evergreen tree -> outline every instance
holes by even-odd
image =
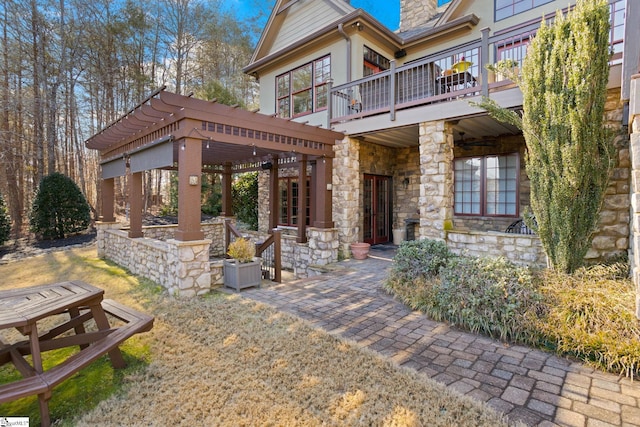
[[[9,216],[7,208],[2,194],[0,194],[0,246],[4,244],[9,238],[11,225]]]
[[[67,235],[80,232],[86,229],[90,223],[90,209],[86,199],[76,184],[68,177],[60,173],[56,172],[42,178],[30,214],[30,230],[45,239],[63,238]]]
[[[515,113],[497,109],[496,104],[485,101],[482,105],[498,118],[520,126],[523,131],[527,147],[526,170],[531,183],[531,207],[536,221],[524,218],[539,237],[553,269],[571,273],[581,265],[592,242],[592,234],[596,228],[609,179],[615,160],[612,134],[604,127],[606,94],[609,71],[609,6],[607,0],[578,0],[575,8],[565,16],[560,11],[551,25],[542,24],[528,50],[518,82],[523,94],[523,114],[522,121]]]

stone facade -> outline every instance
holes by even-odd
[[[527,265],[543,267],[547,266],[546,256],[543,249],[539,237],[532,235],[523,235],[494,232],[462,232],[457,231],[448,231],[446,242],[448,247],[453,253],[481,257],[503,257],[518,265]]]
[[[355,139],[346,137],[343,141],[334,146],[334,154],[332,184],[333,219],[338,231],[338,238],[340,243],[339,252],[341,259],[350,257],[349,244],[362,239],[362,232],[360,228],[361,218],[361,194],[362,188],[360,170],[360,141]]]
[[[400,32],[406,31],[423,25],[429,21],[437,12],[437,0],[400,0]]]
[[[619,88],[609,90],[605,107],[606,111],[606,121],[608,126],[615,134],[614,144],[616,148],[617,156],[616,163],[609,182],[596,231],[593,236],[592,248],[588,252],[585,258],[590,261],[605,261],[612,258],[621,257],[626,257],[629,246],[630,222],[630,215],[631,203],[629,197],[630,189],[631,163],[629,147],[629,136],[626,129],[622,129],[623,106]]]
[[[126,231],[118,229],[111,223],[103,224],[98,223],[98,253],[100,257],[107,258],[126,268],[132,273],[149,279],[163,286],[170,294],[186,298],[204,294],[209,292],[212,283],[210,274],[209,255],[210,240],[187,241],[185,242],[172,239],[165,241],[144,237],[140,238],[129,238]]]
[[[453,212],[453,136],[451,126],[442,121],[421,123],[419,133],[421,183],[419,203],[420,216],[419,237],[440,240],[444,240],[446,236],[445,230],[452,228]]]

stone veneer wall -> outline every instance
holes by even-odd
[[[165,241],[144,237],[132,239],[128,237],[127,231],[118,229],[118,225],[114,223],[97,223],[98,237],[98,255],[103,258],[107,258],[126,268],[132,273],[149,279],[165,287],[170,294],[187,298],[205,294],[211,289],[211,280],[209,260],[209,252],[210,240],[189,241],[185,242],[172,239]]]
[[[211,240],[210,251],[210,257],[218,257],[223,256],[225,252],[224,239],[224,217],[218,217],[200,225],[206,239]],[[157,240],[166,241],[173,238],[177,227],[174,223],[169,225],[155,226],[147,226],[143,227],[144,237]]]
[[[333,220],[338,231],[337,239],[339,240],[339,258],[346,258],[350,257],[349,244],[362,239],[362,232],[360,228],[361,214],[361,186],[360,163],[360,141],[346,136],[341,142],[334,145],[335,157],[333,163],[332,188]]]
[[[419,146],[395,149],[394,183],[393,190],[394,197],[393,202],[393,229],[406,229],[405,219],[419,219],[419,205],[421,181],[420,172],[420,161]],[[406,189],[404,183],[404,179],[408,180]]]
[[[630,188],[631,163],[629,145],[629,136],[626,129],[622,129],[623,105],[620,99],[620,88],[608,90],[605,107],[606,123],[616,134],[614,141],[617,154],[616,164],[612,174],[600,215],[597,230],[594,234],[592,245],[585,258],[590,261],[605,261],[613,257],[626,257],[629,246],[630,222],[631,211]]]
[[[420,218],[420,225],[417,231],[417,237],[441,240],[445,240],[445,230],[453,228],[453,136],[451,126],[443,121],[420,123],[419,137],[421,182],[419,202]]]
[[[448,231],[446,234],[446,243],[450,250],[457,254],[462,254],[480,257],[504,257],[516,264],[525,265],[533,265],[543,267],[547,266],[546,256],[538,237],[531,235],[523,235],[495,232],[470,232]]]
[[[436,14],[437,8],[437,0],[400,0],[400,7],[401,14],[400,19],[400,32],[406,31],[421,26],[427,22]]]

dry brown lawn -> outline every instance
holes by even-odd
[[[301,426],[375,425],[386,426],[507,426],[505,419],[486,406],[462,396],[419,374],[399,367],[371,352],[311,326],[306,322],[236,295],[215,293],[207,297],[186,301],[147,291],[139,291],[140,284],[137,279],[96,258],[95,247],[51,254],[0,266],[0,289],[15,284],[22,286],[69,279],[85,280],[106,289],[107,296],[149,312],[155,316],[154,329],[138,338],[150,345],[150,364],[126,377],[122,391],[103,401],[92,412],[81,414],[74,424],[81,426],[154,426],[158,425]],[[80,376],[68,381],[82,381]]]

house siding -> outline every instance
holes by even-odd
[[[274,53],[315,32],[343,17],[339,12],[323,1],[316,0],[312,1],[300,2],[290,7],[284,22],[271,48],[269,53]]]

